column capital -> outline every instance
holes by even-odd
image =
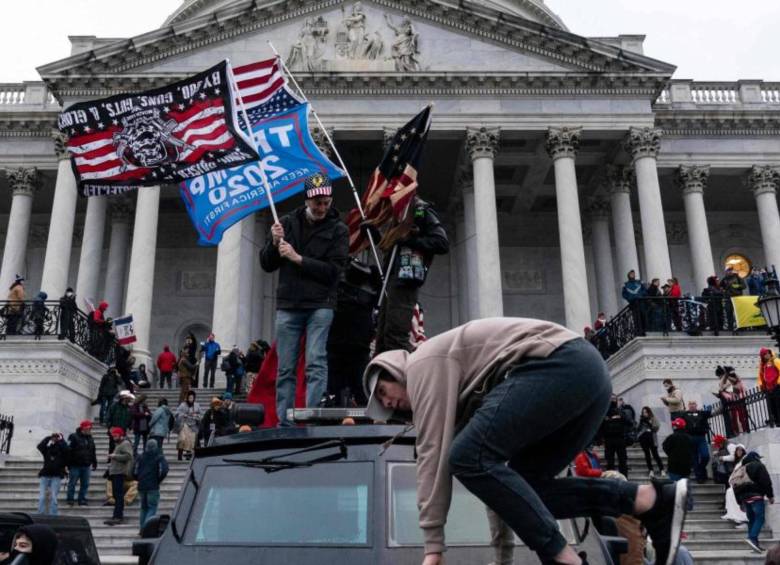
[[[606,174],[610,193],[629,193],[634,180],[634,172],[631,167],[614,165],[607,165]]]
[[[567,127],[557,128],[549,127],[547,133],[545,145],[548,154],[554,160],[564,157],[575,158],[581,141],[582,127]]]
[[[333,158],[333,149],[328,140],[324,130],[317,125],[310,126],[310,133],[319,150],[329,158]],[[334,127],[326,127],[327,134],[332,140],[334,133]]]
[[[634,161],[643,157],[649,157],[656,158],[660,150],[660,144],[663,131],[659,128],[649,128],[651,127],[639,128],[631,127],[624,141],[624,146],[627,152],[632,155]]]
[[[695,193],[702,193],[707,186],[710,174],[710,165],[703,166],[693,165],[682,165],[675,171],[675,179],[677,184],[682,190],[684,195]]]
[[[130,221],[134,211],[134,206],[130,196],[126,194],[124,195],[110,197],[109,208],[112,222],[122,222],[126,223]],[[94,198],[106,198],[106,196],[91,197]]]
[[[68,136],[58,130],[52,130],[51,134],[54,144],[54,150],[58,161],[69,159],[70,155],[67,149]]]
[[[592,200],[586,211],[592,220],[608,220],[610,213],[610,204],[605,198],[597,197]]]
[[[6,176],[13,196],[20,195],[27,195],[32,196],[40,185],[40,179],[38,169],[34,167],[31,168],[20,167],[6,170]]]
[[[754,165],[748,173],[747,182],[748,186],[753,192],[755,196],[766,193],[770,193],[775,194],[780,183],[780,173],[774,168],[770,166],[760,166]]]
[[[500,135],[500,128],[472,127],[466,127],[466,149],[469,155],[472,160],[483,157],[494,159],[499,149]]]

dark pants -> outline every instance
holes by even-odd
[[[165,436],[150,436],[149,440],[150,439],[155,440],[159,448],[162,449],[163,444],[165,439]]]
[[[134,432],[133,451],[134,455],[138,455],[138,446],[142,441],[143,450],[145,451],[148,439],[149,434],[148,430],[144,432]]]
[[[773,389],[767,392],[766,394],[770,420],[770,425],[778,427],[780,424],[780,384]]]
[[[75,340],[74,312],[64,309],[60,313],[60,325],[58,339],[67,339],[72,342]]]
[[[611,440],[607,439],[605,442],[605,457],[607,464],[607,470],[615,470],[615,457],[617,454],[618,464],[617,470],[627,478],[628,474],[627,454],[625,442],[624,440]]]
[[[161,372],[160,375],[160,388],[165,388],[165,384],[167,380],[168,388],[171,389],[172,387],[172,373],[170,372]]]
[[[124,475],[111,475],[110,477],[112,484],[112,492],[115,502],[113,514],[113,519],[123,519],[124,515],[124,485],[125,479]]]
[[[706,436],[699,436],[691,435],[694,445],[694,473],[697,481],[702,482],[707,480],[707,467],[710,459],[709,448]]]
[[[387,296],[384,300],[380,311],[377,330],[376,349],[377,354],[390,350],[403,349],[411,352],[413,348],[410,342],[409,334],[411,329],[414,307],[417,302],[418,292],[418,287],[398,285],[392,277],[387,286]]]
[[[203,384],[202,382],[204,388],[214,388],[214,384],[216,368],[217,364],[217,357],[213,358],[215,359],[210,360],[206,359],[204,364],[205,370],[204,369]]]
[[[22,317],[21,313],[11,313],[6,316],[6,335],[17,335],[19,332],[19,328]]]
[[[652,472],[653,468],[652,464],[651,455],[658,466],[659,471],[663,472],[664,468],[662,460],[658,452],[657,446],[654,441],[651,434],[645,434],[639,438],[640,440],[640,445],[644,453],[647,469]],[[645,439],[645,435],[648,437]]]
[[[359,347],[346,347],[341,345],[336,347],[328,346],[328,372],[329,376],[328,387],[328,392],[337,398],[339,405],[345,404],[341,400],[348,400],[347,396],[352,395],[359,406],[365,406],[367,402],[362,385],[362,377],[369,360],[370,351]]]
[[[628,482],[582,478],[555,478],[594,438],[607,412],[611,391],[609,373],[598,351],[583,339],[577,339],[562,346],[546,359],[527,359],[509,372],[507,379],[492,390],[466,426],[455,438],[449,456],[450,471],[459,481],[497,514],[543,561],[553,559],[566,545],[566,539],[561,535],[556,520],[599,514],[613,516],[634,513],[637,486]]]

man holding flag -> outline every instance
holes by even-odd
[[[261,266],[268,273],[279,270],[279,282],[277,293],[276,339],[279,362],[276,390],[277,413],[281,426],[293,425],[287,418],[287,410],[294,407],[296,380],[295,370],[301,344],[301,337],[305,334],[306,407],[317,406],[327,389],[328,375],[326,345],[336,303],[339,278],[348,258],[348,231],[332,204],[332,188],[329,177],[318,173],[305,179],[305,204],[273,224],[271,233],[260,255]]]

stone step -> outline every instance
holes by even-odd
[[[690,551],[695,565],[757,565],[765,561],[765,555],[755,553],[749,550],[734,549],[728,550],[704,550]]]
[[[727,529],[716,529],[712,528],[704,529],[691,529],[686,521],[685,533],[688,535],[688,541],[723,540],[740,541],[746,538],[747,528],[737,529],[732,525]],[[773,531],[769,528],[765,526],[762,530],[762,537],[767,538],[771,537]]]
[[[732,539],[728,539],[720,540],[716,539],[704,540],[697,540],[689,539],[682,542],[691,552],[696,551],[726,551],[739,550],[741,544],[745,553],[752,552],[752,551],[743,540],[747,537],[746,532],[742,532],[742,537],[736,540]],[[761,545],[765,548],[769,548],[780,542],[780,539],[775,539],[765,538],[760,540]]]
[[[16,500],[38,500],[39,492],[38,488],[30,488],[23,485],[19,487],[11,487],[5,488],[0,496],[0,506],[4,502],[8,502]],[[174,485],[166,486],[164,482],[160,490],[161,496],[161,500],[170,499],[175,500],[178,496],[180,489],[180,485]],[[93,498],[101,493],[105,493],[105,485],[97,486],[94,489],[91,484],[88,492]],[[66,493],[61,488],[58,497],[58,501],[64,502],[66,498]]]
[[[113,555],[103,554],[99,552],[99,558],[102,565],[138,565],[138,558],[131,555]]]
[[[714,516],[710,517],[689,513],[685,523],[685,532],[696,531],[706,531],[710,530],[731,531],[735,529],[732,522],[720,519],[720,516]]]
[[[92,501],[91,505],[84,507],[69,507],[63,503],[58,504],[59,514],[66,515],[82,516],[86,518],[99,516],[110,517],[113,510],[113,506],[103,506],[101,501]],[[30,499],[10,500],[0,500],[0,507],[5,511],[18,511],[35,512],[38,505],[37,498],[34,500]],[[173,511],[176,499],[175,498],[162,498],[160,502],[159,511],[160,513]],[[129,513],[140,514],[140,504],[137,499],[133,504],[125,507],[125,514]]]

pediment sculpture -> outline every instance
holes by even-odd
[[[345,4],[341,4],[341,19],[334,24],[336,32],[330,35],[331,24],[325,16],[307,18],[302,25],[297,38],[291,46],[286,63],[292,71],[315,72],[332,71],[353,72],[357,71],[412,72],[421,71],[419,43],[419,35],[410,18],[404,16],[398,24],[387,14],[383,14],[384,26],[372,27],[369,14],[364,9],[362,3],[357,1],[348,10]]]

